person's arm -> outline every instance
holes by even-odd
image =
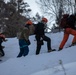
[[[5,39],[5,35],[1,34],[0,37],[1,37],[3,41],[8,41]]]

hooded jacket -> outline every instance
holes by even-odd
[[[18,38],[21,39],[25,39],[26,41],[29,40],[30,31],[29,28],[25,27],[24,26],[23,30],[20,31],[19,36]]]

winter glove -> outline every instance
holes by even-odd
[[[29,46],[31,44],[30,40],[28,40],[26,41]]]

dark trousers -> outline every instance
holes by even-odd
[[[28,55],[29,51],[28,45],[25,40],[21,39],[22,40],[19,40],[20,51],[17,57],[25,56]]]
[[[2,41],[0,41],[0,48],[1,56],[4,56],[5,54],[3,50],[2,43]],[[1,38],[0,40],[2,40]]]
[[[45,36],[39,37],[41,36],[36,36],[37,43],[36,54],[36,55],[40,53],[41,46],[42,44],[42,40],[39,40],[42,38],[44,42],[45,40],[47,43],[47,49],[50,50],[51,50],[51,39],[49,37]]]

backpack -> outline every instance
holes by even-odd
[[[60,26],[61,28],[65,28],[67,26],[67,22],[69,15],[70,14],[64,14],[62,18],[61,17]]]
[[[75,24],[76,26],[76,21],[75,14],[74,16],[73,14],[69,16],[67,23],[70,28],[75,29],[76,29]]]

